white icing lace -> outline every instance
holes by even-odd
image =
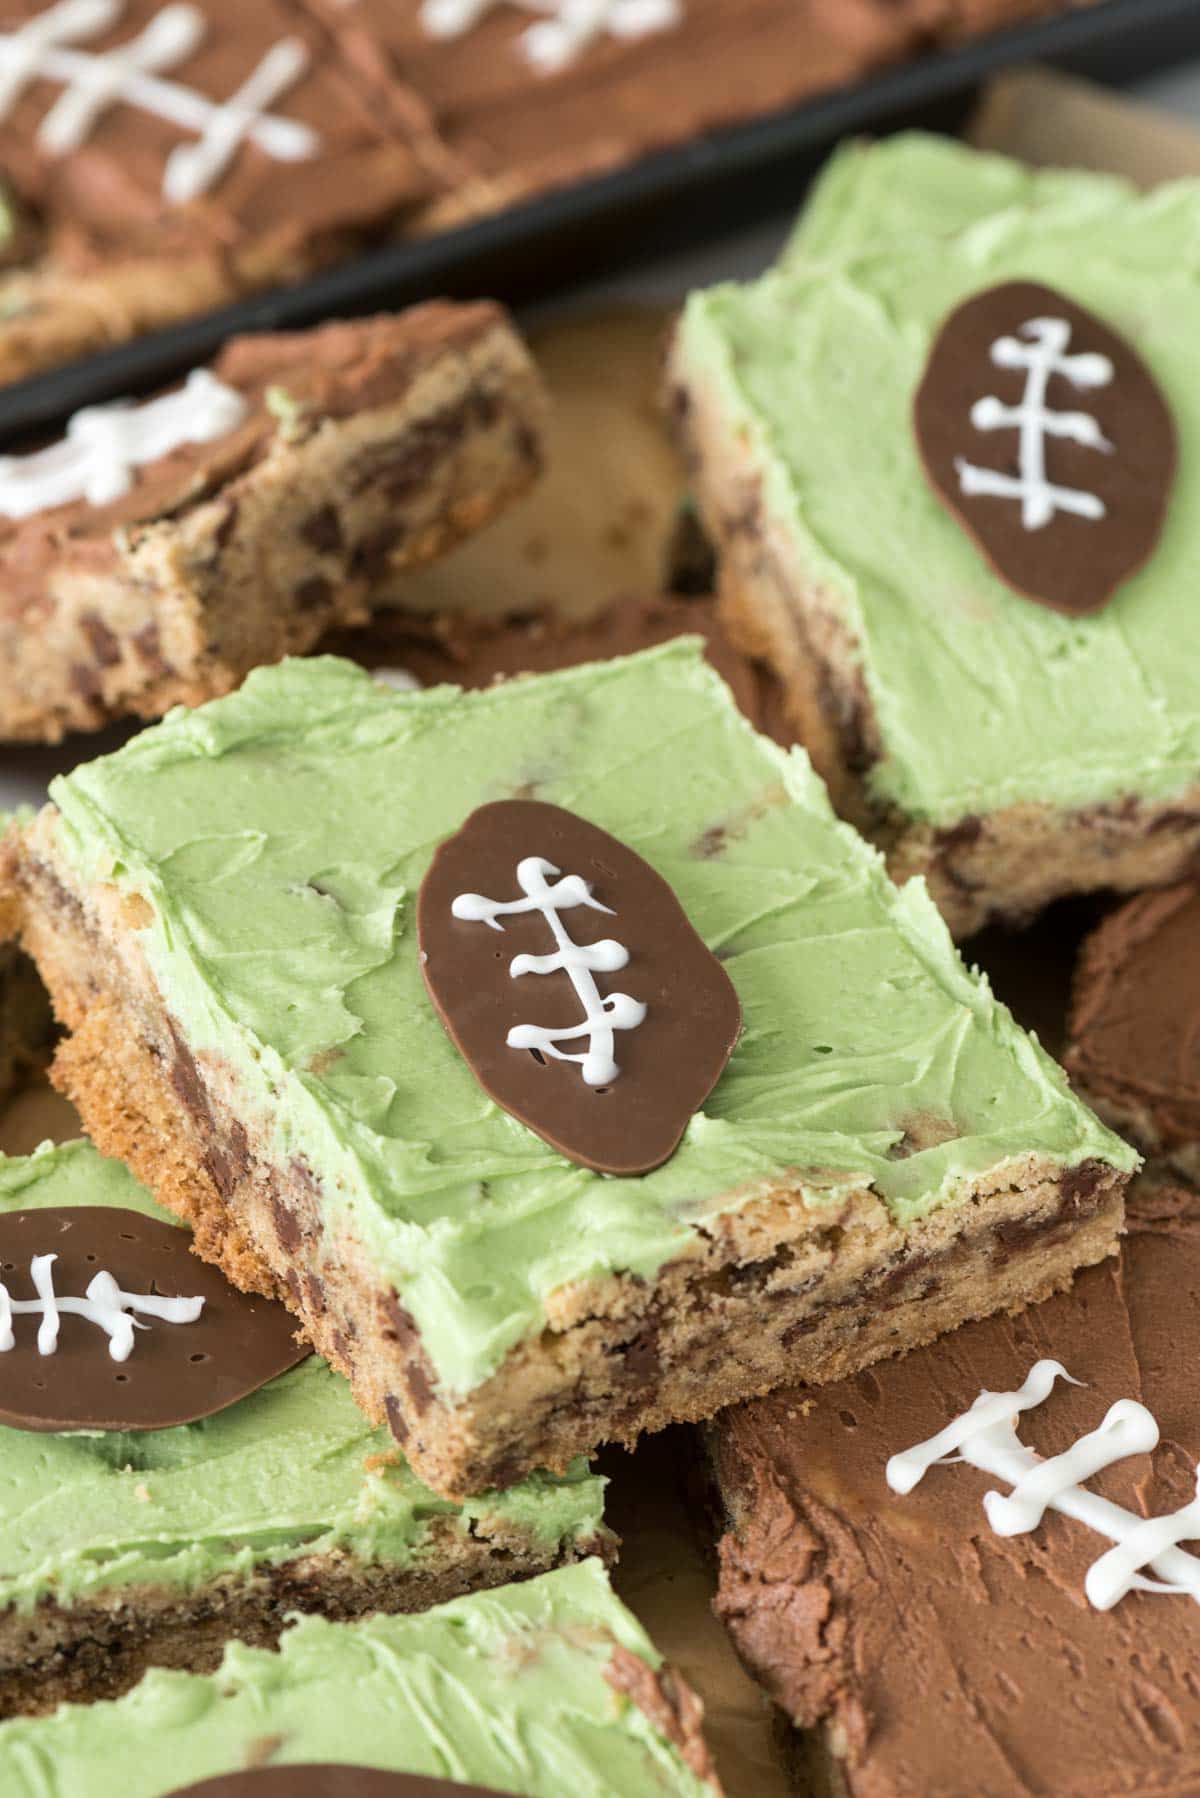
[[[558,876],[561,870],[544,858],[526,857],[517,864],[517,881],[525,898],[501,903],[476,894],[463,894],[454,899],[451,912],[457,919],[483,922],[500,931],[499,916],[537,911],[546,919],[555,940],[555,951],[543,956],[517,955],[510,964],[510,977],[565,971],[584,1009],[584,1020],[577,1025],[554,1030],[532,1025],[515,1025],[506,1036],[507,1045],[578,1064],[588,1086],[605,1086],[616,1079],[620,1071],[614,1055],[614,1031],[637,1028],[645,1018],[647,1006],[623,993],[600,996],[593,974],[616,971],[627,965],[630,953],[614,939],[602,939],[586,946],[573,943],[558,914],[581,905],[613,916],[612,910],[595,900],[589,883],[578,876],[565,876],[549,886],[546,876]],[[587,1038],[587,1050],[581,1054],[566,1054],[557,1046],[560,1042]]]
[[[1115,373],[1111,361],[1101,354],[1066,354],[1072,331],[1065,319],[1033,318],[1019,327],[1022,338],[1002,337],[991,346],[991,360],[999,367],[1026,370],[1026,382],[1020,403],[1008,406],[992,394],[979,399],[971,409],[971,424],[981,432],[1015,428],[1019,433],[1017,477],[958,458],[956,464],[961,490],[967,496],[984,496],[1020,500],[1023,528],[1033,531],[1045,527],[1059,511],[1093,521],[1105,517],[1106,507],[1096,494],[1051,483],[1046,476],[1046,438],[1058,436],[1099,452],[1112,453],[1112,447],[1091,415],[1080,411],[1056,411],[1046,405],[1050,376],[1062,376],[1081,391],[1109,385]]]
[[[98,507],[112,503],[132,487],[134,469],[160,459],[187,444],[213,441],[236,429],[248,413],[246,398],[206,370],[196,370],[181,389],[138,406],[121,403],[81,410],[70,420],[64,439],[28,456],[0,456],[0,514],[16,520],[81,498]]]
[[[109,1355],[114,1361],[125,1362],[133,1348],[136,1324],[132,1312],[171,1323],[190,1323],[198,1320],[205,1302],[203,1298],[172,1298],[124,1292],[110,1273],[101,1270],[90,1280],[83,1299],[55,1294],[52,1267],[57,1257],[52,1253],[31,1258],[30,1275],[38,1297],[32,1300],[13,1300],[5,1286],[0,1282],[0,1354],[15,1349],[14,1316],[38,1315],[37,1352],[46,1357],[57,1351],[61,1315],[77,1315],[102,1329],[109,1338]]]
[[[509,0],[534,14],[545,15],[521,34],[522,54],[541,73],[552,74],[570,64],[596,39],[606,34],[619,39],[632,40],[677,27],[684,16],[683,0]],[[464,35],[502,0],[423,0],[420,17],[423,27],[432,37],[445,38]]]
[[[970,1408],[929,1440],[890,1458],[885,1475],[893,1492],[910,1493],[931,1467],[966,1463],[1010,1485],[1009,1495],[989,1491],[984,1498],[985,1515],[996,1534],[1010,1537],[1036,1529],[1050,1508],[1111,1539],[1115,1546],[1092,1563],[1085,1580],[1086,1597],[1097,1610],[1108,1610],[1132,1590],[1189,1595],[1200,1603],[1200,1558],[1179,1548],[1181,1542],[1200,1538],[1200,1473],[1197,1498],[1175,1512],[1156,1518],[1144,1518],[1086,1489],[1081,1483],[1127,1456],[1152,1451],[1159,1441],[1158,1423],[1144,1405],[1127,1399],[1114,1403],[1099,1426],[1062,1454],[1045,1461],[1018,1440],[1016,1425],[1021,1413],[1046,1401],[1057,1378],[1078,1384],[1056,1360],[1037,1361],[1021,1389],[1006,1393],[983,1392]],[[1149,1566],[1158,1577],[1150,1580],[1141,1570]]]
[[[206,35],[207,22],[201,9],[184,1],[164,7],[136,37],[104,53],[74,48],[111,30],[123,15],[125,0],[61,0],[14,32],[0,34],[0,120],[6,118],[29,83],[39,80],[62,84],[64,90],[39,123],[35,141],[48,155],[63,156],[81,148],[104,113],[116,106],[131,106],[196,135],[197,142],[174,148],[165,163],[162,191],[168,202],[181,203],[208,191],[224,173],[241,145],[250,140],[272,160],[295,161],[313,157],[320,145],[319,135],[306,124],[272,115],[266,109],[298,80],[310,64],[307,49],[298,39],[285,38],[270,48],[242,86],[226,101],[217,103],[194,89],[162,76],[192,55]]]

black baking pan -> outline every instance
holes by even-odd
[[[461,228],[380,248],[298,284],[250,298],[0,391],[0,440],[9,446],[60,421],[82,406],[142,392],[211,359],[231,336],[250,331],[300,329],[325,319],[396,308],[431,296],[489,296],[516,303],[542,297],[638,258],[691,244],[788,207],[829,146],[848,134],[919,123],[955,129],[980,83],[1006,67],[1034,61],[1118,85],[1200,54],[1200,0],[1105,0],[1025,27],[997,32],[953,50],[931,54],[785,111],[645,158],[629,167],[546,195]]]

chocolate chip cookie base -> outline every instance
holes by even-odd
[[[938,827],[877,803],[868,792],[867,775],[882,753],[881,738],[854,640],[842,616],[766,513],[754,453],[724,422],[717,398],[676,370],[670,391],[670,408],[703,522],[719,554],[720,616],[734,647],[766,663],[784,687],[784,715],[827,785],[835,808],[880,847],[898,884],[920,873],[956,939],[962,939],[994,921],[1024,923],[1058,897],[1100,890],[1134,891],[1176,880],[1200,852],[1200,783],[1164,802],[1130,796],[1071,811],[1040,803],[1021,803]]]
[[[51,1070],[102,1152],[123,1158],[163,1204],[191,1224],[198,1253],[219,1264],[237,1286],[278,1296],[298,1315],[320,1351],[347,1376],[366,1415],[386,1422],[422,1480],[450,1498],[509,1485],[539,1466],[562,1471],[575,1455],[679,1421],[694,1421],[787,1381],[827,1382],[934,1338],[967,1319],[1020,1308],[1067,1285],[1076,1269],[1114,1252],[1122,1221],[1125,1174],[1094,1160],[1065,1170],[1031,1153],[983,1175],[954,1201],[902,1229],[868,1186],[820,1203],[788,1184],[696,1231],[689,1253],[664,1267],[654,1282],[619,1274],[553,1294],[542,1333],[517,1345],[487,1382],[462,1396],[442,1392],[413,1321],[352,1238],[327,1233],[320,1170],[297,1161],[279,1166],[242,1111],[231,1071],[212,1056],[193,1054],[149,974],[115,888],[74,892],[34,827],[8,842],[0,882],[9,921],[37,962],[68,1033]]]
[[[460,306],[436,302],[396,316],[335,324],[294,336],[235,339],[214,370],[248,401],[248,419],[225,440],[184,449],[143,469],[127,500],[97,521],[86,506],[63,507],[8,529],[2,551],[15,571],[0,602],[0,740],[51,741],[128,716],[156,718],[175,704],[193,705],[234,689],[252,667],[311,650],[330,629],[365,623],[379,585],[446,552],[521,495],[541,470],[545,398],[534,365],[501,309],[486,303]]]
[[[124,1588],[69,1606],[47,1598],[30,1614],[11,1609],[0,1614],[0,1716],[48,1713],[60,1703],[114,1698],[135,1684],[151,1665],[206,1673],[219,1664],[226,1643],[235,1638],[256,1647],[274,1647],[292,1612],[315,1613],[339,1622],[378,1612],[418,1612],[467,1593],[525,1579],[594,1553],[611,1560],[615,1542],[608,1536],[554,1556],[512,1530],[464,1537],[455,1526],[433,1525],[433,1536],[418,1564],[402,1567],[362,1562],[347,1554],[310,1555],[244,1575],[225,1575],[191,1592],[151,1585]]]

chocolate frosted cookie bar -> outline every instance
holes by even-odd
[[[1065,892],[1158,885],[1176,878],[1200,845],[1200,670],[1189,610],[1200,473],[1190,446],[1199,421],[1195,336],[1187,324],[1199,291],[1187,248],[1200,222],[1200,184],[1185,182],[1146,197],[1108,176],[1032,171],[941,140],[906,136],[836,158],[781,266],[757,283],[693,296],[672,354],[675,410],[706,523],[720,550],[723,606],[732,631],[770,661],[787,686],[791,715],[841,809],[880,843],[897,880],[922,871],[956,935],[996,917],[1021,919]]]
[[[295,1610],[343,1619],[375,1611],[415,1611],[478,1587],[500,1584],[611,1546],[601,1520],[603,1483],[579,1462],[559,1481],[545,1475],[457,1506],[438,1498],[417,1480],[388,1436],[361,1416],[344,1381],[294,1337],[294,1320],[270,1300],[244,1298],[189,1252],[187,1233],[152,1201],[124,1167],[78,1142],[0,1163],[0,1617],[0,1714],[49,1710],[60,1702],[110,1696],[133,1684],[149,1665],[209,1669],[231,1637],[269,1646]],[[98,1291],[85,1316],[68,1310],[108,1274],[120,1290],[113,1305]],[[61,1311],[52,1352],[39,1354],[48,1294]],[[119,1340],[122,1317],[132,1322],[132,1342]],[[169,1295],[164,1308],[139,1294]],[[15,1791],[7,1764],[0,1788]]]
[[[247,292],[294,278],[346,252],[364,232],[377,231],[426,197],[432,187],[417,135],[381,118],[328,31],[304,8],[276,0],[211,0],[183,9],[151,0],[109,0],[87,6],[15,0],[5,13],[2,50],[13,77],[0,98],[0,158],[18,210],[38,221],[36,253],[1,286],[0,381],[11,380],[222,304]]]
[[[11,216],[0,208],[0,262],[22,263],[0,279],[0,383],[299,277],[398,232],[423,233],[502,209],[545,189],[630,163],[651,152],[801,101],[943,42],[1062,8],[1057,0],[738,0],[615,0],[593,6],[464,4],[451,0],[200,0],[183,10],[155,0],[12,0],[0,36],[0,52],[14,76],[0,98],[0,163],[12,193]]]
[[[304,1618],[285,1632],[277,1655],[234,1643],[211,1677],[152,1670],[137,1688],[115,1702],[63,1707],[51,1717],[0,1724],[0,1784],[8,1798],[105,1798],[118,1789],[129,1798],[157,1798],[195,1792],[197,1798],[312,1798],[336,1788],[315,1778],[317,1769],[359,1768],[361,1778],[335,1787],[371,1798],[444,1798],[498,1792],[556,1798],[563,1792],[620,1792],[623,1798],[719,1798],[720,1788],[702,1735],[700,1701],[661,1658],[636,1620],[613,1595],[600,1562],[592,1560],[501,1591],[459,1599],[414,1618],[379,1616],[349,1624]]]
[[[256,671],[238,694],[165,723],[55,784],[55,804],[6,847],[5,893],[71,1034],[54,1071],[104,1151],[122,1155],[238,1285],[278,1293],[435,1490],[465,1495],[679,1418],[696,1418],[788,1378],[831,1379],[989,1310],[1017,1308],[1113,1250],[1132,1154],[1072,1097],[1059,1071],[963,966],[919,883],[898,894],[872,851],[835,819],[806,759],[757,737],[692,641],[464,695],[451,687],[397,694],[333,658]],[[569,884],[552,906],[545,891],[552,866]]]
[[[1079,1090],[1149,1155],[1162,1155],[1190,1179],[1200,1180],[1200,959],[1200,890],[1190,883],[1137,896],[1112,912],[1084,944],[1076,973],[1065,1064]]]
[[[183,387],[139,406],[92,409],[75,417],[65,440],[33,455],[0,459],[0,552],[6,575],[0,613],[0,738],[49,741],[126,715],[157,716],[176,703],[192,704],[232,688],[253,665],[310,649],[332,625],[362,622],[376,587],[396,571],[425,563],[486,521],[527,487],[539,469],[544,397],[532,363],[498,307],[433,303],[396,316],[328,325],[310,333],[235,339],[212,369],[193,372]]]
[[[1189,1793],[1200,1789],[1200,1698],[1193,1673],[1200,1650],[1200,1518],[1195,1503],[1200,1431],[1191,1370],[1200,1322],[1200,1204],[1193,1195],[1142,1180],[1131,1186],[1123,1258],[1083,1273],[1072,1290],[1014,1318],[974,1323],[934,1346],[818,1392],[789,1389],[722,1415],[709,1440],[729,1525],[721,1544],[718,1608],[747,1666],[801,1732],[794,1743],[817,1792],[856,1798],[1032,1798],[1033,1794]]]

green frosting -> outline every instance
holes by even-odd
[[[913,131],[896,134],[878,143],[849,139],[838,148],[814,186],[781,259],[783,266],[824,258],[847,259],[888,246],[910,247],[914,240],[951,237],[1010,207],[1032,215],[1044,211],[1050,224],[1066,209],[1079,225],[1092,216],[1101,228],[1108,208],[1136,197],[1134,185],[1120,177],[1071,169],[1037,169],[1007,157],[974,150],[962,142],[939,135]]]
[[[7,1798],[157,1798],[193,1781],[245,1767],[271,1745],[269,1765],[338,1762],[431,1775],[539,1798],[636,1798],[712,1796],[641,1709],[619,1693],[605,1675],[617,1647],[657,1669],[661,1660],[635,1618],[614,1597],[600,1563],[591,1560],[497,1592],[460,1599],[415,1617],[379,1616],[350,1625],[305,1618],[285,1633],[278,1655],[233,1643],[211,1677],[154,1670],[123,1699],[86,1706],[65,1705],[48,1718],[0,1723],[0,1788]]]
[[[601,1529],[603,1482],[579,1462],[563,1480],[538,1475],[508,1490],[456,1505],[427,1491],[403,1462],[386,1431],[372,1429],[353,1402],[345,1382],[315,1356],[216,1416],[194,1424],[148,1432],[45,1435],[0,1428],[0,1608],[30,1609],[47,1594],[66,1604],[145,1584],[193,1589],[217,1577],[283,1563],[299,1554],[341,1551],[365,1563],[419,1567],[435,1524],[444,1532],[447,1518],[462,1535],[499,1524],[520,1531],[548,1552],[594,1538]],[[95,1204],[126,1207],[165,1217],[121,1163],[101,1158],[87,1143],[78,1142],[0,1163],[0,1210]]]
[[[192,712],[177,711],[119,751],[55,782],[60,852],[82,882],[110,880],[149,902],[140,944],[191,1047],[233,1073],[247,1120],[285,1165],[300,1157],[319,1176],[331,1237],[355,1236],[413,1315],[443,1384],[459,1393],[487,1378],[513,1344],[544,1326],[547,1298],[563,1285],[627,1269],[647,1278],[690,1246],[703,1223],[787,1180],[818,1205],[868,1179],[902,1222],[956,1196],[964,1180],[1037,1151],[1065,1165],[1093,1155],[1129,1168],[1133,1155],[1074,1099],[1059,1071],[961,962],[922,884],[896,891],[876,854],[834,816],[803,752],[787,754],[753,732],[691,638],[634,657],[511,682],[468,696],[448,687],[397,695],[346,662],[322,658],[256,671],[238,693]],[[743,1000],[745,1032],[722,1078],[669,1163],[642,1178],[606,1178],[569,1163],[488,1099],[448,1038],[424,991],[415,939],[414,900],[434,848],[482,803],[519,792],[570,807],[628,843],[670,881],[696,929],[722,958]],[[905,1158],[890,1154],[914,1119],[933,1116],[951,1126],[951,1139]]]
[[[1200,636],[1194,618],[1200,511],[1200,181],[1181,182],[1144,196],[1106,175],[1032,171],[936,138],[905,136],[873,147],[853,146],[835,159],[781,267],[751,286],[722,286],[692,298],[681,330],[682,355],[691,379],[716,392],[729,429],[746,437],[762,474],[764,506],[808,577],[842,613],[855,640],[884,751],[867,778],[874,798],[939,826],[1025,800],[1073,808],[1140,795],[1166,799],[1200,780]],[[1139,349],[1173,406],[1180,440],[1180,473],[1166,529],[1151,560],[1098,615],[1070,619],[1018,596],[991,572],[975,544],[935,498],[921,471],[910,420],[912,398],[940,323],[966,296],[1014,278],[1044,281],[1101,315]]]

